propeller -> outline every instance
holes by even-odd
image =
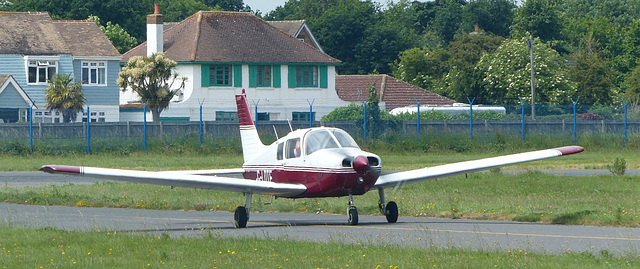
[[[354,170],[360,173],[366,173],[369,169],[369,161],[367,157],[360,155],[356,157],[355,158],[352,163],[352,166]]]

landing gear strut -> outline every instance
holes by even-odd
[[[351,225],[357,225],[358,223],[358,215],[357,208],[354,206],[353,201],[353,197],[351,193],[349,193],[349,201],[347,213],[348,215],[348,224]]]
[[[235,210],[234,219],[234,223],[236,228],[246,228],[247,223],[249,219],[250,205],[251,205],[252,195],[251,193],[246,193],[246,202],[245,206],[238,206]]]
[[[398,209],[397,204],[393,201],[391,201],[385,205],[385,196],[384,189],[380,188],[378,189],[380,198],[379,203],[379,208],[382,214],[384,214],[386,218],[389,223],[393,223],[397,222],[398,216]]]

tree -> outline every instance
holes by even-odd
[[[473,0],[464,6],[462,15],[463,21],[462,25],[461,25],[463,32],[471,32],[475,25],[477,25],[486,32],[503,37],[508,37],[510,34],[510,28],[513,20],[516,7],[515,3],[511,0]]]
[[[162,53],[156,53],[149,57],[135,56],[128,60],[126,65],[119,74],[117,84],[125,90],[130,89],[138,95],[143,103],[151,110],[154,122],[158,122],[161,112],[168,107],[169,103],[179,90],[185,87],[186,77],[179,78],[177,73],[172,70],[177,66],[176,62],[168,58]],[[180,83],[179,87],[174,89],[173,86],[176,81]]]
[[[519,104],[519,97],[530,97],[531,93],[529,49],[527,43],[527,37],[517,39],[508,39],[492,53],[484,55],[478,64],[478,68],[485,72],[484,82],[486,88],[480,98],[490,104]],[[560,57],[558,52],[554,50],[546,43],[541,42],[539,38],[535,38],[533,43],[534,51],[536,104],[570,104],[570,99],[575,93],[575,85],[568,78],[564,61]]]
[[[52,110],[57,110],[61,112],[63,116],[63,122],[67,123],[70,122],[75,121],[78,113],[83,111],[83,105],[86,100],[82,91],[82,81],[75,81],[75,78],[71,78],[71,73],[67,74],[57,74],[52,77],[45,91],[45,99],[47,102],[47,109]]]
[[[413,48],[405,51],[401,52],[399,58],[392,64],[393,74],[394,77],[401,80],[425,89],[431,90],[437,86],[440,80],[449,70],[449,65],[447,64],[450,58],[449,52],[443,49],[432,50],[428,48]]]
[[[88,19],[93,21],[99,26],[102,31],[107,37],[118,51],[122,54],[128,51],[137,45],[138,43],[137,39],[125,31],[120,25],[116,24],[112,24],[111,22],[107,22],[106,26],[101,24],[102,23],[99,17],[93,15],[89,15]]]
[[[563,38],[562,34],[564,23],[559,6],[559,0],[526,0],[523,5],[516,12],[512,27],[513,27],[513,31],[512,35],[517,38],[525,36],[532,35],[539,38],[545,42],[560,40]]]
[[[615,86],[611,80],[612,72],[605,61],[600,56],[597,50],[597,42],[593,37],[593,33],[589,33],[583,40],[583,49],[574,56],[575,64],[569,68],[569,74],[572,80],[576,83],[577,87],[576,96],[580,98],[580,103],[588,105],[608,105],[612,104]]]

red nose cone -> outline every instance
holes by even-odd
[[[360,173],[364,173],[368,170],[369,164],[369,162],[367,158],[363,156],[358,156],[354,159],[353,164],[353,166],[354,170]]]

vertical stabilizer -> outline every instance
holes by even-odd
[[[239,95],[236,95],[236,100],[237,106],[240,131],[243,151],[244,161],[246,162],[254,158],[260,152],[266,147],[261,141],[257,132],[255,125],[253,121],[246,97],[243,89],[243,94]]]

